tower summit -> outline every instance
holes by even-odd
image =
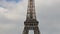
[[[29,0],[28,3],[27,15],[27,19],[36,19],[35,11],[35,7],[34,0]]]
[[[40,34],[39,27],[38,28],[38,23],[39,23],[36,18],[35,7],[35,1],[33,0],[28,0],[28,5],[27,12],[26,21],[24,23],[25,26],[24,27],[23,34],[28,34],[29,30],[34,30],[34,34]]]

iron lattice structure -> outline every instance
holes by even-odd
[[[36,18],[35,7],[35,1],[33,0],[29,0],[28,3],[27,13],[26,20],[24,23],[25,26],[24,27],[23,34],[28,34],[29,30],[34,30],[34,34],[40,34],[39,27],[38,28],[38,23],[39,23]]]

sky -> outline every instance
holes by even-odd
[[[26,15],[28,3],[28,0],[0,0],[0,34],[22,34],[24,27],[24,22],[26,19]],[[60,0],[35,0],[36,11],[36,15],[37,19],[39,22],[39,27],[41,34],[60,34]],[[32,34],[33,34],[33,33],[32,32]]]

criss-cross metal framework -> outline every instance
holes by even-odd
[[[38,23],[39,23],[36,19],[35,6],[35,1],[33,0],[28,0],[28,5],[27,12],[26,21],[24,23],[25,26],[24,27],[23,34],[28,34],[29,30],[34,30],[34,34],[40,34],[39,27],[38,28]]]

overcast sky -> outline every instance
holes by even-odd
[[[0,0],[0,34],[22,34],[24,27],[24,23],[26,16],[27,8],[28,0]],[[39,27],[41,34],[60,34],[60,0],[35,0],[36,12],[37,19],[39,22]]]

